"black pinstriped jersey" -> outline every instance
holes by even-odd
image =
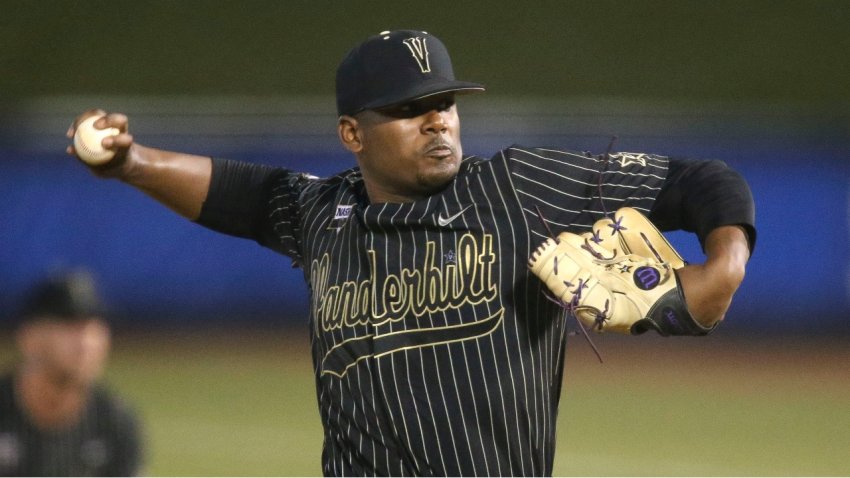
[[[648,214],[667,174],[668,158],[645,154],[619,153],[606,158],[588,154],[513,146],[490,159],[465,157],[455,180],[443,192],[414,203],[369,205],[357,168],[324,180],[271,167],[257,173],[265,187],[256,199],[265,212],[243,230],[264,245],[292,257],[302,268],[311,293],[310,327],[318,400],[324,431],[323,472],[327,475],[551,475],[554,457],[555,427],[562,378],[566,328],[564,310],[543,297],[544,287],[527,269],[528,256],[548,236],[537,214],[538,207],[554,231],[586,232],[604,213],[628,205]],[[226,179],[215,177],[233,161],[215,160],[212,195]],[[200,223],[234,234],[234,230],[213,223],[202,215]],[[245,222],[237,216],[235,208],[230,221]],[[215,209],[215,196],[204,207]]]
[[[97,387],[93,390],[79,422],[64,429],[53,431],[42,431],[31,422],[18,400],[12,375],[0,377],[0,476],[136,476],[140,470],[142,453],[138,425],[133,414],[103,388]]]

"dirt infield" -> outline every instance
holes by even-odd
[[[812,337],[786,336],[741,338],[720,333],[702,338],[666,338],[648,334],[636,337],[607,335],[592,337],[602,353],[605,361],[601,366],[581,337],[572,337],[567,352],[568,367],[567,382],[577,378],[593,380],[610,373],[631,377],[635,368],[651,375],[693,377],[698,375],[708,383],[712,380],[720,382],[730,390],[745,393],[756,391],[760,387],[797,385],[807,387],[818,387],[822,393],[850,392],[850,348],[847,337]]]

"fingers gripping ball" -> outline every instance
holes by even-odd
[[[102,141],[107,137],[119,134],[119,129],[111,127],[103,129],[99,129],[94,126],[94,122],[101,118],[100,116],[92,116],[82,121],[77,127],[74,136],[74,146],[77,156],[83,161],[89,165],[95,166],[103,164],[111,160],[114,156],[115,152],[102,146]]]
[[[697,323],[689,314],[679,282],[671,263],[678,255],[672,247],[667,250],[661,245],[648,245],[644,240],[649,234],[634,234],[630,237],[637,241],[633,247],[616,235],[606,243],[619,249],[609,249],[593,240],[594,234],[579,235],[563,232],[555,239],[546,240],[529,258],[529,267],[546,285],[558,301],[578,317],[581,322],[599,332],[611,331],[628,334],[639,334],[652,329],[663,335],[705,335],[712,330]],[[638,246],[666,255],[669,260],[659,261],[655,253],[650,257],[625,252]]]

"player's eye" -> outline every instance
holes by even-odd
[[[395,118],[414,118],[435,110],[441,112],[449,110],[455,103],[454,97],[445,97],[440,99],[430,98],[410,102],[378,110],[381,114]]]
[[[405,103],[407,104],[397,105],[390,107],[377,110],[381,114],[395,118],[412,118],[419,115],[418,111],[414,103]]]
[[[441,111],[446,111],[450,109],[455,103],[455,101],[452,97],[451,99],[447,99],[443,101],[437,106],[437,110],[443,112]]]

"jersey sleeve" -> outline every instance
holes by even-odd
[[[304,186],[310,179],[307,175],[293,172],[287,169],[217,158],[213,158],[210,190],[196,222],[215,231],[230,235],[254,240],[263,246],[299,260],[300,254],[299,198]]]
[[[669,175],[661,191],[649,217],[661,230],[684,230],[696,233],[703,248],[707,236],[712,230],[720,226],[735,225],[742,227],[748,236],[750,251],[754,249],[756,237],[755,220],[755,206],[751,191],[743,176],[723,162],[718,160],[671,159],[669,163]]]
[[[640,153],[617,153],[610,156],[539,148],[526,148],[515,145],[502,152],[507,162],[514,188],[526,214],[536,217],[539,211],[554,233],[566,230],[580,233],[590,229],[593,223],[605,214],[625,206],[636,208],[646,214],[651,210],[668,172],[667,157]],[[548,236],[548,231],[537,230],[537,224],[531,224],[533,229]]]

